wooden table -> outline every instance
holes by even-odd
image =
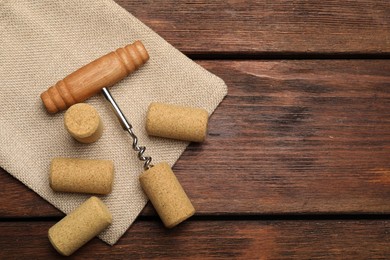
[[[186,258],[297,259],[390,259],[390,4],[388,0],[326,1],[285,1],[281,0],[267,1],[130,1],[118,1],[118,3],[203,67],[222,78],[228,86],[228,94],[210,119],[208,139],[204,144],[191,144],[173,168],[197,209],[197,215],[173,230],[165,229],[149,204],[141,215],[115,246],[111,247],[96,238],[74,254],[74,258],[153,258],[182,259]],[[19,258],[52,258],[59,257],[47,240],[47,230],[64,215],[1,169],[0,180],[0,259]]]

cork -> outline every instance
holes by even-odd
[[[48,238],[55,249],[61,254],[66,256],[70,255],[109,226],[112,222],[112,216],[105,204],[97,197],[91,197],[69,214],[49,229],[48,234]]]
[[[98,113],[94,107],[88,104],[83,103],[79,103],[70,107],[66,112],[64,116],[64,124],[66,129],[73,138],[82,143],[92,143],[98,140],[102,136],[103,130],[103,124],[101,119]]]
[[[108,160],[80,159],[76,158],[54,158],[51,162],[49,180],[50,187],[55,191],[60,192],[68,192],[85,193],[102,194],[106,195],[112,191],[114,175],[114,166],[112,161]]]
[[[171,228],[177,225],[193,215],[195,210],[189,199],[170,167],[165,161],[154,166],[141,174],[139,178],[141,186],[153,205],[164,224],[167,228]]]
[[[151,103],[148,109],[146,123],[146,130],[149,135],[180,140],[196,142],[203,142],[205,139],[207,134],[208,116],[208,112],[204,109],[196,108],[160,103]]]

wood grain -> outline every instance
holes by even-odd
[[[188,54],[206,54],[215,53],[226,54],[236,53],[248,55],[259,54],[311,54],[315,53],[328,54],[390,54],[390,6],[387,0],[383,0],[311,1],[304,0],[292,1],[279,0],[271,1],[248,1],[244,0],[214,1],[162,1],[116,0],[116,2],[143,22],[180,50]]]
[[[324,60],[300,61],[199,61],[198,63],[225,80],[229,88],[228,95],[210,118],[208,140],[202,144],[191,144],[175,165],[174,170],[197,210],[197,215],[284,214],[319,214],[390,213],[390,105],[390,62],[383,60],[354,60],[346,61]],[[3,187],[0,191],[0,217],[24,216],[61,216],[59,212],[10,177],[1,173],[0,180]],[[154,215],[150,207],[144,211],[142,215]]]
[[[78,259],[116,258],[211,259],[390,259],[390,253],[390,64],[390,46],[390,6],[387,0],[273,1],[230,0],[226,1],[148,1],[116,0],[116,2],[158,33],[174,46],[193,58],[209,60],[197,62],[226,81],[230,92],[211,117],[207,141],[202,144],[191,144],[174,166],[174,170],[197,210],[197,216],[171,230],[165,229],[151,207],[147,206],[141,215],[115,246],[111,247],[95,238],[71,257]],[[47,240],[47,230],[64,215],[0,168],[0,259],[61,259]],[[242,61],[246,58],[253,59],[269,58],[273,60]],[[280,58],[296,58],[301,60],[275,60]],[[324,58],[342,58],[348,60],[324,60]],[[372,60],[356,60],[368,57]]]
[[[118,259],[128,258],[135,259],[156,258],[173,259],[306,259],[387,259],[390,255],[390,221],[386,220],[373,221],[369,220],[334,221],[321,220],[323,221],[189,221],[172,230],[165,230],[161,224],[153,221],[137,221],[118,242],[115,246],[111,247],[96,238],[83,247],[72,256],[77,259],[95,259],[108,257]],[[38,259],[47,258],[52,259],[60,257],[51,246],[47,238],[47,230],[55,223],[47,222],[0,222],[0,245],[1,249],[0,254],[0,259],[24,259],[31,258]]]
[[[142,66],[149,59],[149,55],[142,43],[139,40],[133,43],[106,54],[87,64],[68,75],[63,79],[59,81],[41,94],[41,98],[46,108],[49,113],[56,113],[65,110],[75,104],[83,101],[100,92],[103,88],[112,86]]]

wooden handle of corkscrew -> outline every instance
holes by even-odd
[[[76,103],[82,102],[91,96],[99,92],[102,88],[111,86],[113,85],[140,67],[150,58],[144,46],[139,40],[134,43],[118,49],[99,58],[84,66],[56,83],[41,94],[41,98],[48,112],[53,113],[64,110]]]

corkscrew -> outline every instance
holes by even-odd
[[[41,94],[41,98],[46,108],[49,113],[56,113],[66,109],[77,103],[82,102],[91,96],[101,91],[104,96],[111,105],[124,130],[128,132],[133,141],[132,145],[132,149],[138,153],[138,159],[144,162],[144,171],[139,177],[140,184],[143,190],[150,200],[166,227],[171,228],[175,226],[191,216],[195,213],[195,209],[167,162],[161,162],[154,165],[151,164],[152,158],[144,155],[146,148],[138,144],[138,138],[135,134],[132,126],[128,121],[107,88],[113,85],[139,68],[149,59],[149,55],[142,43],[139,40],[134,43],[118,49],[103,56],[88,64],[72,73],[49,88]],[[205,115],[207,118],[207,111]]]
[[[144,153],[147,147],[143,146],[139,146],[138,141],[138,137],[134,134],[132,125],[130,124],[112,96],[110,92],[106,87],[102,88],[102,93],[103,95],[111,105],[112,108],[123,128],[123,129],[129,133],[133,141],[132,148],[134,151],[138,152],[138,159],[144,162],[144,169],[146,170],[150,169],[153,165],[151,165],[152,158],[149,156],[145,156]]]

